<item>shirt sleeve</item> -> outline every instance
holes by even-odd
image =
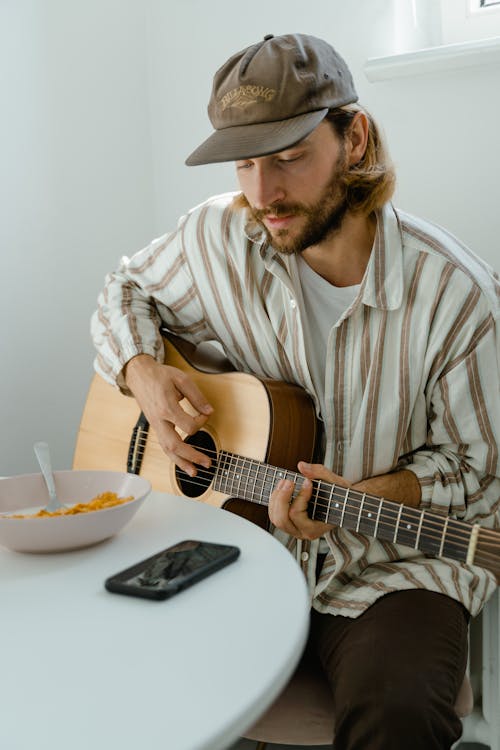
[[[443,367],[431,389],[427,440],[425,447],[405,459],[408,463],[399,466],[415,472],[421,486],[421,507],[440,512],[446,511],[470,522],[479,522],[494,528],[500,527],[500,469],[499,464],[500,386],[497,350],[497,323],[490,314],[470,330],[462,351],[458,351]]]
[[[122,374],[123,367],[133,357],[139,354],[149,354],[162,363],[164,356],[164,350],[160,327],[163,323],[170,330],[187,338],[195,338],[205,326],[204,318],[190,269],[183,248],[183,231],[182,224],[175,233],[161,236],[131,258],[123,257],[117,270],[106,277],[104,288],[98,298],[98,307],[91,319],[91,333],[97,352],[94,365],[97,372],[110,383],[118,385],[123,392],[128,393]]]

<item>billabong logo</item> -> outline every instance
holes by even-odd
[[[250,105],[255,103],[260,99],[269,102],[276,96],[276,90],[260,85],[240,85],[240,86],[228,92],[219,101],[220,106],[223,111],[230,107],[235,107],[244,109]]]

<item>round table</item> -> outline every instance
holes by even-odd
[[[115,748],[122,750],[222,750],[232,744],[265,711],[289,679],[299,659],[307,637],[309,604],[304,577],[291,554],[268,533],[232,513],[194,501],[161,493],[152,493],[126,528],[114,538],[92,547],[67,553],[44,555],[19,554],[0,548],[1,636],[0,747],[6,750],[99,750]],[[105,578],[185,538],[235,544],[241,548],[239,560],[169,600],[158,602],[107,593],[103,585]]]

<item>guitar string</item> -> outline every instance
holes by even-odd
[[[319,501],[321,493],[322,499],[327,500],[334,499],[344,501],[348,500],[357,502],[361,505],[363,501],[363,509],[369,509],[370,501],[375,501],[375,505],[372,505],[372,509],[377,512],[381,500],[393,503],[398,507],[393,509],[388,509],[386,504],[385,513],[380,513],[379,522],[386,520],[392,521],[399,513],[399,504],[393,501],[371,495],[362,493],[358,490],[353,490],[359,495],[359,499],[352,496],[347,498],[347,487],[346,489],[346,495],[333,492],[326,490],[320,492],[316,492],[316,496]],[[441,518],[429,518],[429,514],[433,511],[427,511],[427,520],[422,525],[421,530],[427,529],[431,529],[433,523],[438,532],[435,536],[429,538],[437,540],[442,538],[441,527],[445,520],[445,517]],[[183,480],[183,482],[198,486],[200,485],[199,479],[205,478],[209,484],[213,481],[214,475],[199,464],[198,478],[189,478],[188,474]],[[266,466],[253,459],[228,453],[230,461],[231,467],[234,471],[234,463],[232,459],[236,459],[236,464],[240,461],[256,464],[263,467],[267,472]],[[462,536],[462,543],[464,540],[467,547],[469,542],[465,540],[465,535],[470,536],[471,526],[465,530],[456,530],[459,534],[451,534],[449,528],[446,536],[450,540],[454,538],[459,540]],[[301,475],[290,470],[269,466],[270,470],[275,472],[279,471],[284,472],[300,479]],[[263,489],[268,489],[271,493],[274,487],[273,480],[263,480]],[[219,452],[209,449],[203,448],[203,452],[207,455],[211,454],[218,460]],[[321,502],[316,502],[316,508],[325,509],[331,508],[331,501],[324,504]],[[481,531],[489,531],[493,541],[499,537],[498,532],[486,529],[481,529]],[[247,485],[258,477],[250,475],[243,479]],[[354,511],[346,511],[354,518],[358,518],[359,514]],[[404,508],[411,511],[411,506],[404,506]],[[245,467],[240,472],[244,473]],[[206,476],[202,477],[205,470]],[[233,490],[234,488],[234,480],[233,482]],[[239,483],[241,485],[241,479]]]
[[[328,490],[323,490],[319,489],[308,502],[317,509],[325,511],[328,518],[328,511],[334,511],[344,519],[359,521],[360,526],[368,521],[377,527],[376,517],[378,516],[378,525],[392,523],[398,519],[400,504],[383,498],[376,498],[376,503],[371,503],[369,494],[364,496],[356,490],[360,497],[358,498],[334,491]],[[421,532],[427,532],[428,538],[433,541],[442,541],[443,528],[446,518],[429,518],[429,510],[421,526]],[[453,529],[448,526],[446,530],[446,541],[454,543],[459,549],[467,550],[469,544],[470,534],[472,530],[471,525],[466,529]],[[275,486],[273,480],[269,479],[260,481],[262,492],[270,495]],[[403,506],[402,516],[402,521],[397,533],[410,530],[404,527],[410,521],[403,517],[404,510],[415,510],[420,514],[419,509],[413,509],[409,506]],[[345,509],[332,507],[331,502],[322,502],[330,499],[351,504]],[[390,510],[385,505],[385,512],[378,513],[381,500],[386,503],[391,501],[396,507]],[[241,481],[233,480],[228,490],[238,491],[245,478]],[[373,512],[374,519],[360,518],[361,511]],[[195,478],[184,478],[182,482],[199,486],[201,482],[197,482]],[[198,477],[209,479],[212,475],[207,472],[204,478],[203,470],[199,470]],[[413,530],[417,529],[419,525],[417,520],[412,523]],[[251,476],[245,483],[249,484],[256,478]],[[318,498],[318,502],[314,502],[314,498]],[[359,512],[357,510],[353,505],[357,505]],[[237,482],[238,487],[234,487]]]
[[[478,564],[481,568],[481,563],[492,572],[499,569],[498,551],[500,548],[500,534],[496,531],[487,529],[482,527],[480,531],[482,537],[481,539],[482,549],[476,549],[473,564]],[[468,526],[467,530],[459,531],[459,535],[451,533],[449,525],[446,529],[445,541],[453,543],[457,550],[465,554],[469,547],[469,541],[472,530],[472,526]],[[421,532],[427,531],[427,538],[436,542],[441,542],[443,537],[442,528],[435,533],[430,532],[430,523],[422,523]],[[347,518],[351,520],[351,529],[354,524],[353,519],[359,520],[359,512],[347,510],[345,512],[339,511],[343,519]],[[494,549],[491,552],[484,548],[485,543],[484,532],[489,532],[492,538],[492,544]],[[187,474],[182,483],[199,486],[201,482],[197,482],[197,477],[191,478]],[[399,504],[397,504],[398,508],[394,510],[393,514],[390,519],[391,523],[398,516],[399,510]],[[397,543],[407,546],[413,549],[419,549],[414,545],[405,543],[397,540]],[[317,503],[316,507],[329,509],[329,503],[323,504]],[[332,495],[342,501],[348,499],[345,495]],[[379,525],[384,522],[384,514],[380,514]],[[444,525],[446,517],[443,517],[442,522],[440,518],[435,521]],[[262,489],[273,489],[272,481],[268,483],[270,487]],[[266,503],[256,503],[263,507],[267,507]],[[213,474],[208,474],[207,479],[213,479]],[[362,497],[357,501],[361,510],[361,503]],[[363,510],[369,506],[365,503],[363,503]],[[378,507],[381,500],[377,499],[376,507]],[[331,496],[329,491],[325,498]],[[401,530],[398,527],[397,536]],[[414,527],[419,526],[415,522]],[[405,510],[408,506],[403,506]],[[198,477],[202,472],[200,470]],[[365,533],[370,536],[369,532]],[[386,519],[390,517],[386,515]],[[351,497],[350,500],[355,499]],[[427,519],[431,521],[434,519]]]
[[[385,499],[354,490],[360,497],[356,498],[351,495],[350,498],[345,495],[333,492],[330,490],[316,491],[316,500],[315,507],[322,510],[331,508],[331,502],[324,503],[320,500],[330,500],[353,501],[363,504],[363,509],[370,510],[370,504],[374,512],[378,511],[380,501]],[[433,511],[427,511],[427,517],[421,525],[421,531],[438,531],[433,536],[429,532],[429,538],[435,540],[439,540],[443,537],[440,528],[441,524],[445,522],[445,517],[436,519],[430,518],[428,514]],[[447,530],[446,537],[448,541],[459,540],[464,550],[467,548],[469,543],[465,537],[470,535],[471,526],[466,530],[459,530],[455,529],[452,535],[450,529]],[[198,478],[190,478],[186,473],[186,478],[182,479],[184,483],[199,486],[201,485],[199,479],[205,478],[210,484],[213,480],[214,476],[211,472],[198,465]],[[386,513],[381,513],[379,517],[379,523],[390,520],[392,522],[399,512],[399,504],[394,501],[389,501],[385,500],[385,502],[393,502],[398,507],[393,510],[385,508]],[[253,459],[229,453],[228,454],[232,464],[232,457],[237,461],[249,462],[251,466],[254,461],[258,464],[257,471],[260,465],[267,471],[263,465]],[[203,453],[218,460],[219,452],[211,449],[203,448]],[[272,480],[263,480],[263,490],[267,489],[272,492],[274,485]],[[281,469],[277,467],[269,467],[271,471],[280,471],[297,476],[297,473],[290,470]],[[492,544],[498,536],[498,532],[486,529],[481,529],[481,531],[491,532]],[[145,447],[148,438],[139,437],[137,443],[143,443],[139,447]],[[359,514],[351,510],[344,512],[354,518],[358,519]],[[257,476],[249,475],[246,479],[247,484],[257,480]],[[155,442],[159,446],[158,442],[149,438],[150,442]],[[411,506],[404,506],[404,509],[411,509]],[[242,473],[246,470],[243,466]],[[207,474],[203,477],[204,470]],[[299,473],[298,477],[300,480],[301,476]],[[375,501],[374,505],[371,501]]]

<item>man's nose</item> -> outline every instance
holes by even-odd
[[[252,195],[247,197],[254,208],[261,210],[271,206],[276,203],[283,200],[285,196],[285,192],[278,179],[272,170],[258,167],[254,171],[251,189]]]

